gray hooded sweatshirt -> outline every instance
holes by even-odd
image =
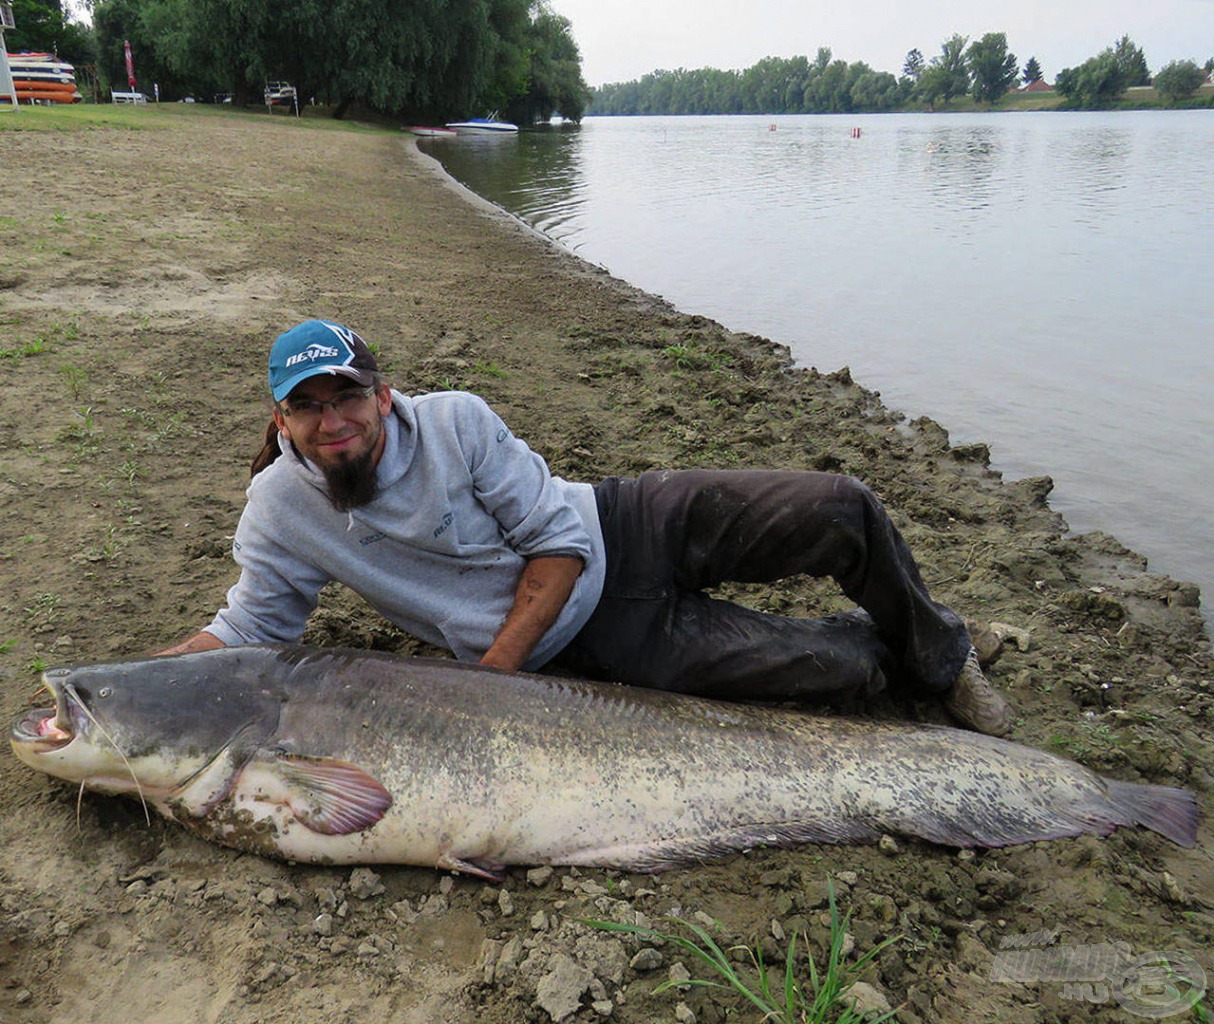
[[[411,397],[392,391],[393,411],[385,418],[385,447],[377,469],[379,492],[374,500],[350,513],[337,512],[329,502],[324,475],[280,436],[284,454],[252,480],[232,548],[242,574],[227,596],[227,604],[206,629],[227,645],[299,640],[322,587],[333,579],[348,585],[388,619],[416,637],[451,650],[460,660],[477,661],[494,641],[512,605],[522,569],[531,556],[579,556],[585,564],[566,605],[523,667],[534,671],[555,656],[579,632],[598,604],[605,573],[605,558],[593,487],[551,476],[543,459],[515,437],[481,398],[467,393],[443,392]]]

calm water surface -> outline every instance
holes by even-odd
[[[954,442],[986,440],[1007,476],[1050,474],[1057,484],[1051,502],[1077,530],[1104,529],[1149,557],[1153,569],[1202,584],[1208,615],[1214,590],[1214,446],[1214,112],[1184,112],[587,119],[579,129],[526,132],[510,139],[444,140],[424,147],[464,183],[594,263],[684,309],[787,344],[798,362],[828,371],[848,364],[858,381],[910,416],[930,415],[948,427]]]

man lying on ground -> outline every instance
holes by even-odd
[[[340,580],[407,633],[451,650],[457,658],[514,671],[556,666],[584,677],[725,699],[815,699],[874,693],[896,680],[910,695],[936,698],[963,726],[997,736],[1010,730],[1009,706],[984,677],[964,625],[958,615],[931,599],[908,547],[873,492],[852,477],[817,472],[684,470],[608,478],[595,485],[563,481],[477,396],[455,391],[408,397],[386,386],[364,341],[348,327],[312,319],[278,336],[268,358],[274,426],[258,459],[232,549],[242,573],[212,623],[165,655],[253,642],[297,642],[326,582]],[[858,609],[816,620],[761,613],[705,594],[724,581],[767,582],[802,573],[833,578]]]

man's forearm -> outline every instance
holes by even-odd
[[[204,630],[175,646],[161,651],[153,652],[153,656],[167,656],[178,655],[220,648],[226,645],[212,634]]]
[[[513,605],[496,639],[481,660],[481,664],[516,671],[522,667],[536,646],[561,613],[583,568],[583,561],[578,557],[555,556],[540,556],[528,561],[520,577]]]

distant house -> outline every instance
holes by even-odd
[[[1028,92],[1039,92],[1054,91],[1052,86],[1047,83],[1044,79],[1039,79],[1024,87],[1023,91]]]

